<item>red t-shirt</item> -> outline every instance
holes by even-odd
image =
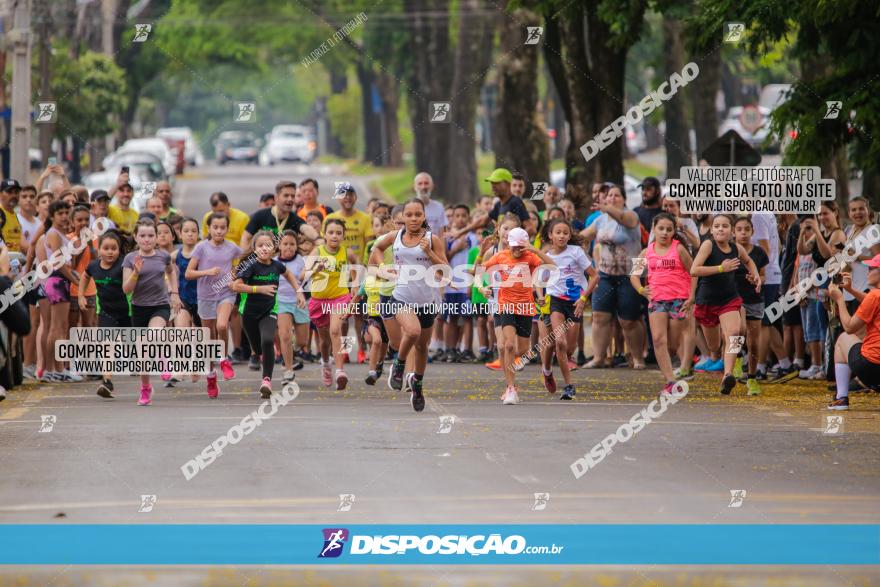
[[[529,251],[524,251],[523,255],[518,258],[514,258],[510,250],[504,250],[495,254],[482,264],[488,269],[494,266],[501,266],[497,270],[501,277],[498,299],[500,313],[534,316],[537,312],[532,287],[534,271],[542,264],[541,258]]]
[[[880,364],[880,290],[874,288],[859,305],[855,315],[866,324],[866,336],[862,342],[861,353],[863,357],[875,364]]]

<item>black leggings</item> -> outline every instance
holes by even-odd
[[[267,314],[260,318],[243,315],[242,320],[243,329],[249,342],[253,354],[261,354],[262,377],[271,379],[275,362],[274,341],[277,330],[277,314]]]

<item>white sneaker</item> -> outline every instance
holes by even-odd
[[[823,365],[817,366],[817,372],[812,376],[808,379],[815,380],[825,380],[826,378],[825,370]]]
[[[2,401],[6,399],[6,391],[4,387],[0,386],[0,401]]]
[[[36,380],[36,365],[28,365],[23,368],[23,374],[26,379]]]
[[[809,369],[799,371],[799,378],[804,379],[813,379],[816,374],[821,372],[821,366],[816,365],[812,365]]]
[[[282,380],[285,383],[289,382],[294,380],[295,375],[292,369],[290,370],[286,370],[283,375]]]
[[[508,387],[503,399],[503,405],[515,405],[519,403],[518,396],[516,389],[512,387]]]
[[[65,369],[59,373],[61,380],[65,381],[76,382],[83,382],[83,377],[77,374],[73,373],[69,370]]]

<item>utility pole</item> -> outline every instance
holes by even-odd
[[[50,14],[48,0],[33,0],[36,14],[38,37],[40,84],[40,100],[51,101],[50,78],[50,55],[51,51],[50,40]],[[42,155],[42,165],[45,166],[50,155],[52,138],[54,133],[54,124],[47,123],[39,125],[39,143]]]
[[[13,29],[9,35],[13,51],[12,110],[11,159],[10,173],[11,177],[23,181],[28,181],[29,161],[28,151],[30,143],[31,93],[30,36],[29,32],[31,19],[30,0],[12,0],[13,10]]]

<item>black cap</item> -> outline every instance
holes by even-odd
[[[98,189],[92,192],[90,196],[90,201],[93,202],[104,199],[109,200],[111,199],[107,191]]]
[[[21,186],[17,180],[8,178],[0,182],[0,191],[5,192],[16,190],[21,190]]]
[[[645,178],[644,178],[642,182],[638,187],[652,186],[659,189],[661,185],[659,180],[655,177],[650,176]]]
[[[265,193],[260,196],[259,201],[261,203],[263,203],[269,200],[274,200],[275,196],[274,194],[270,193]]]

